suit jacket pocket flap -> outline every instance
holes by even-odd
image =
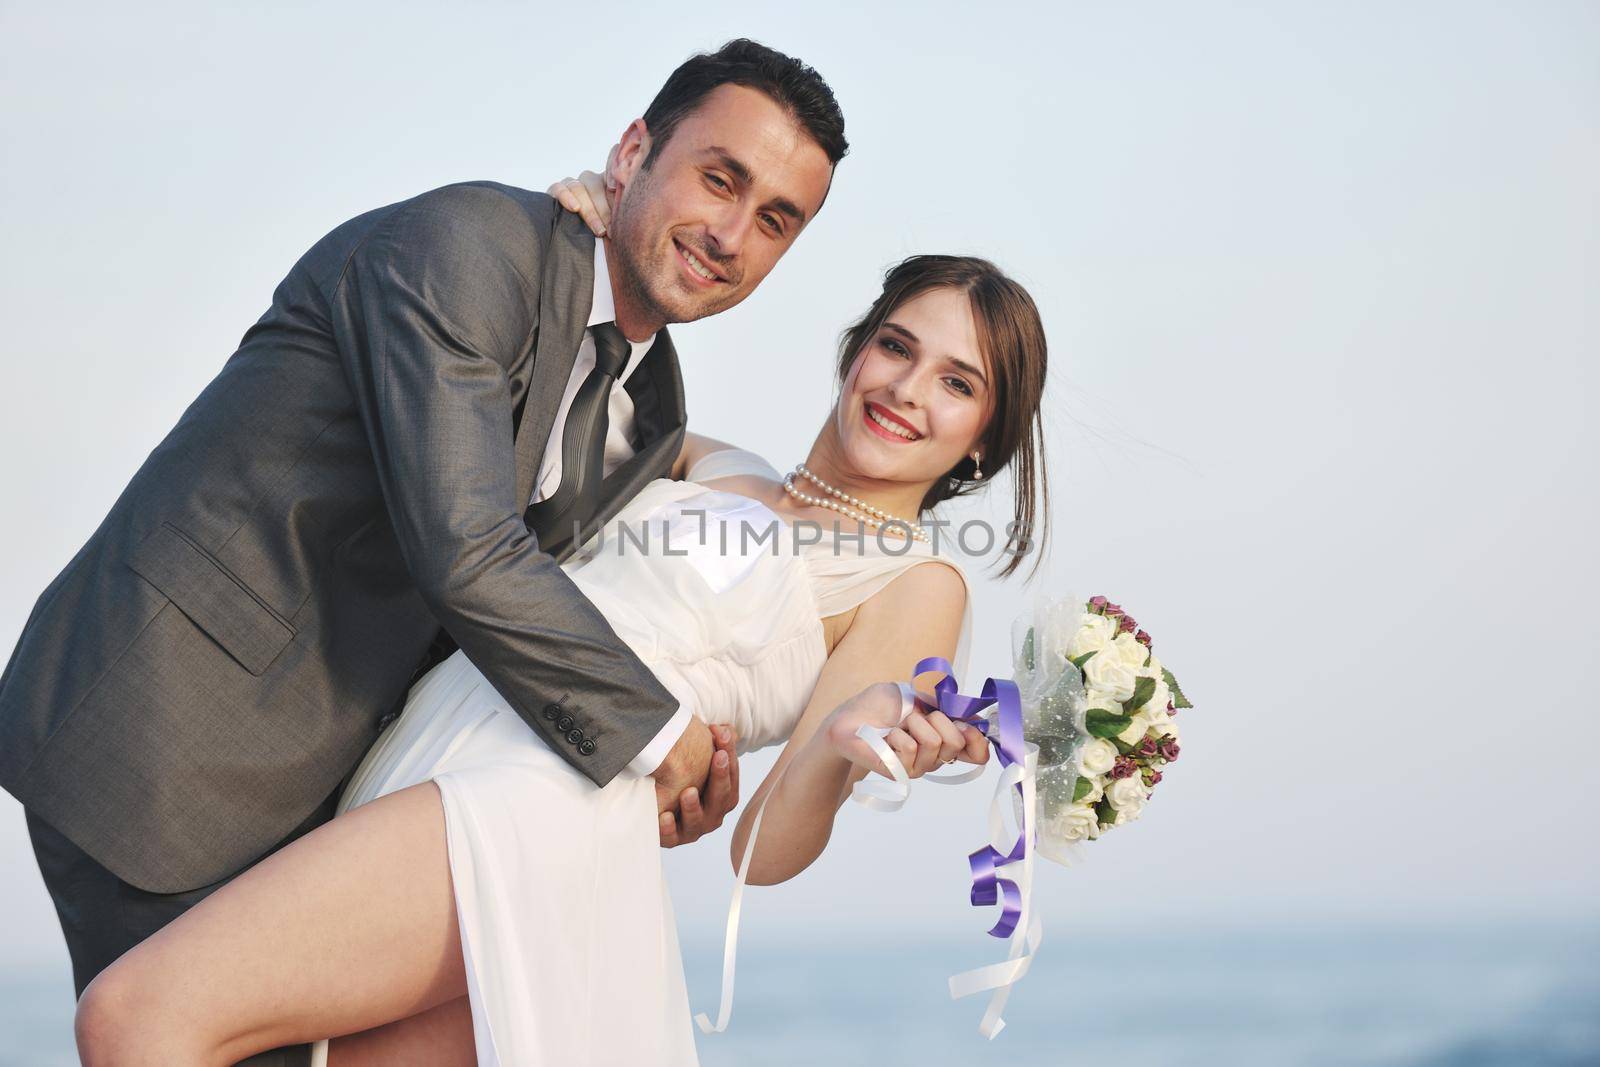
[[[153,531],[132,553],[128,565],[153,585],[201,629],[251,673],[260,676],[294,636],[295,630],[267,607],[247,586],[170,524],[164,524]]]

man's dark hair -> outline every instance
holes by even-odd
[[[644,113],[644,122],[653,142],[642,166],[649,168],[656,153],[666,144],[678,123],[714,89],[723,84],[737,84],[761,91],[787,110],[825,152],[831,164],[836,164],[848,151],[843,117],[830,87],[816,71],[800,61],[750,39],[742,38],[730,41],[714,52],[694,55],[673,72]]]

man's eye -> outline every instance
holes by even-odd
[[[765,224],[774,234],[781,235],[782,231],[782,226],[776,216],[769,214],[763,214],[761,217]]]
[[[728,184],[715,174],[707,174],[707,179],[714,184],[718,189],[725,190],[729,188]]]

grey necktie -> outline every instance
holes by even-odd
[[[603,464],[609,417],[608,409],[612,386],[626,364],[632,348],[616,324],[607,321],[590,327],[595,345],[596,364],[575,395],[568,412],[561,439],[562,476],[558,488],[550,496],[528,507],[524,518],[529,529],[535,533],[543,550],[558,558],[571,546],[575,526],[587,533],[586,525],[598,510],[604,473]]]

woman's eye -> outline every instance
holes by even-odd
[[[883,347],[900,356],[908,356],[909,352],[897,341],[885,338],[881,342]]]
[[[973,391],[969,384],[962,379],[953,377],[946,380],[954,388],[965,396],[973,396]]]

